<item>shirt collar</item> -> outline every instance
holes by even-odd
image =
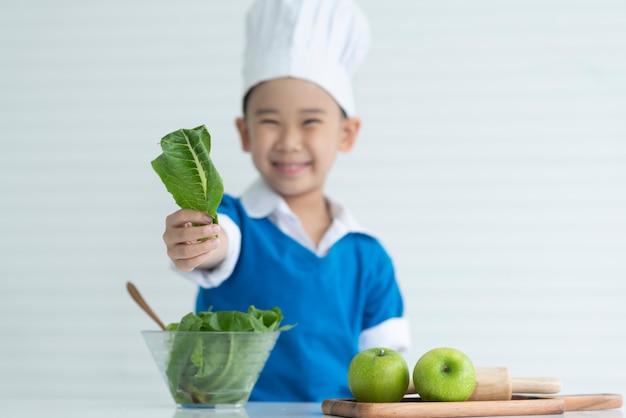
[[[295,219],[297,218],[282,197],[275,192],[260,178],[247,188],[241,196],[241,201],[244,208],[250,217],[255,218],[263,218],[272,215],[280,215]],[[339,223],[346,233],[360,233],[373,235],[355,220],[347,208],[335,200],[326,196],[332,218],[334,223]]]

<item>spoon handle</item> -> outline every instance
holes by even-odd
[[[162,322],[145,301],[141,295],[138,290],[131,282],[127,282],[127,289],[132,298],[159,326],[163,330],[167,329]]]

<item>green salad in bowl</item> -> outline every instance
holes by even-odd
[[[256,382],[281,332],[290,329],[292,325],[281,325],[283,315],[280,309],[260,310],[251,305],[247,312],[233,311],[201,312],[197,314],[190,313],[184,316],[180,322],[168,325],[165,331],[142,331],[143,336],[176,404],[182,407],[205,407],[228,406],[237,407],[245,405]]]

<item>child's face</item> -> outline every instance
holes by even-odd
[[[347,152],[352,148],[361,123],[355,118],[345,118],[336,102],[327,92],[312,82],[293,78],[282,78],[265,82],[255,87],[248,100],[246,117],[236,121],[241,137],[243,149],[251,153],[253,161],[257,169],[271,188],[285,198],[295,197],[311,193],[323,194],[325,180],[336,158],[338,152]]]

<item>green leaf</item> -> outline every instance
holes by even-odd
[[[163,153],[152,161],[151,165],[173,197],[178,206],[184,209],[191,209],[204,212],[213,218],[213,223],[218,223],[217,210],[223,195],[223,182],[209,155],[211,147],[211,138],[207,128],[203,125],[193,129],[181,129],[171,133],[162,138],[160,144]]]
[[[201,318],[190,312],[182,318],[180,323],[176,328],[176,330],[181,331],[202,331],[202,322]],[[174,327],[178,324],[169,324],[168,326]]]

